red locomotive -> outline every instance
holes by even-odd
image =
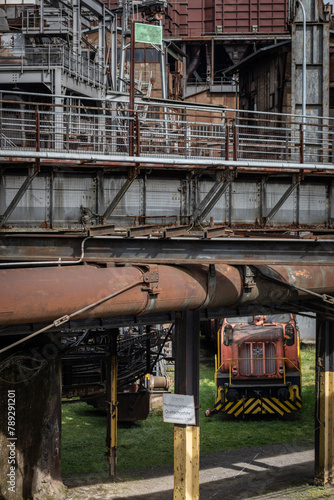
[[[300,340],[294,316],[288,313],[274,315],[232,318],[224,318],[221,327],[218,331],[217,354],[215,358],[215,381],[216,393],[214,409],[205,411],[207,416],[218,411],[237,417],[247,414],[276,414],[281,415],[290,414],[301,408],[301,383]]]

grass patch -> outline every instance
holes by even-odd
[[[208,418],[204,416],[205,409],[214,406],[214,365],[213,356],[203,352],[200,370],[200,455],[208,455],[216,452],[246,447],[261,446],[286,442],[296,442],[302,444],[312,444],[314,440],[315,362],[315,348],[309,347],[302,350],[303,406],[295,420],[287,421],[278,418],[266,417],[254,419],[223,421],[220,413]],[[106,449],[106,412],[92,408],[84,403],[76,403],[63,406],[62,417],[62,471],[64,475],[73,474],[107,473],[108,465],[104,457]],[[163,423],[161,411],[150,415],[147,420],[138,422],[130,427],[120,423],[118,427],[118,437],[117,468],[119,475],[132,469],[149,467],[173,463],[173,424]]]

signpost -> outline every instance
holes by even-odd
[[[164,422],[189,425],[195,425],[196,423],[195,413],[194,396],[190,395],[171,394],[167,393],[163,395],[163,418]]]
[[[155,44],[156,45],[162,45],[162,28],[161,26],[146,24],[135,23],[135,42]]]

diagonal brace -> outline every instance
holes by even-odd
[[[122,186],[121,188],[105,211],[102,217],[103,220],[109,219],[108,218],[114,210],[123,197],[131,186],[133,182],[136,178],[138,174],[132,174],[126,181]]]
[[[35,167],[30,167],[28,171],[28,175],[27,177],[18,191],[2,216],[0,216],[0,228],[6,223],[27,190],[38,173],[39,169]]]
[[[235,178],[235,172],[227,171],[221,180],[216,182],[196,209],[193,213],[191,217],[191,224],[200,224],[207,215],[215,205],[220,198],[226,191]]]
[[[297,187],[300,184],[301,180],[301,176],[299,175],[294,175],[293,178],[293,182],[292,184],[287,190],[276,204],[272,209],[267,216],[262,218],[263,225],[267,225],[266,224],[279,210],[292,193]]]

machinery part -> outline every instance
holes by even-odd
[[[168,390],[171,384],[171,380],[169,376],[165,375],[166,376],[156,376],[150,375],[150,389],[163,389]]]

